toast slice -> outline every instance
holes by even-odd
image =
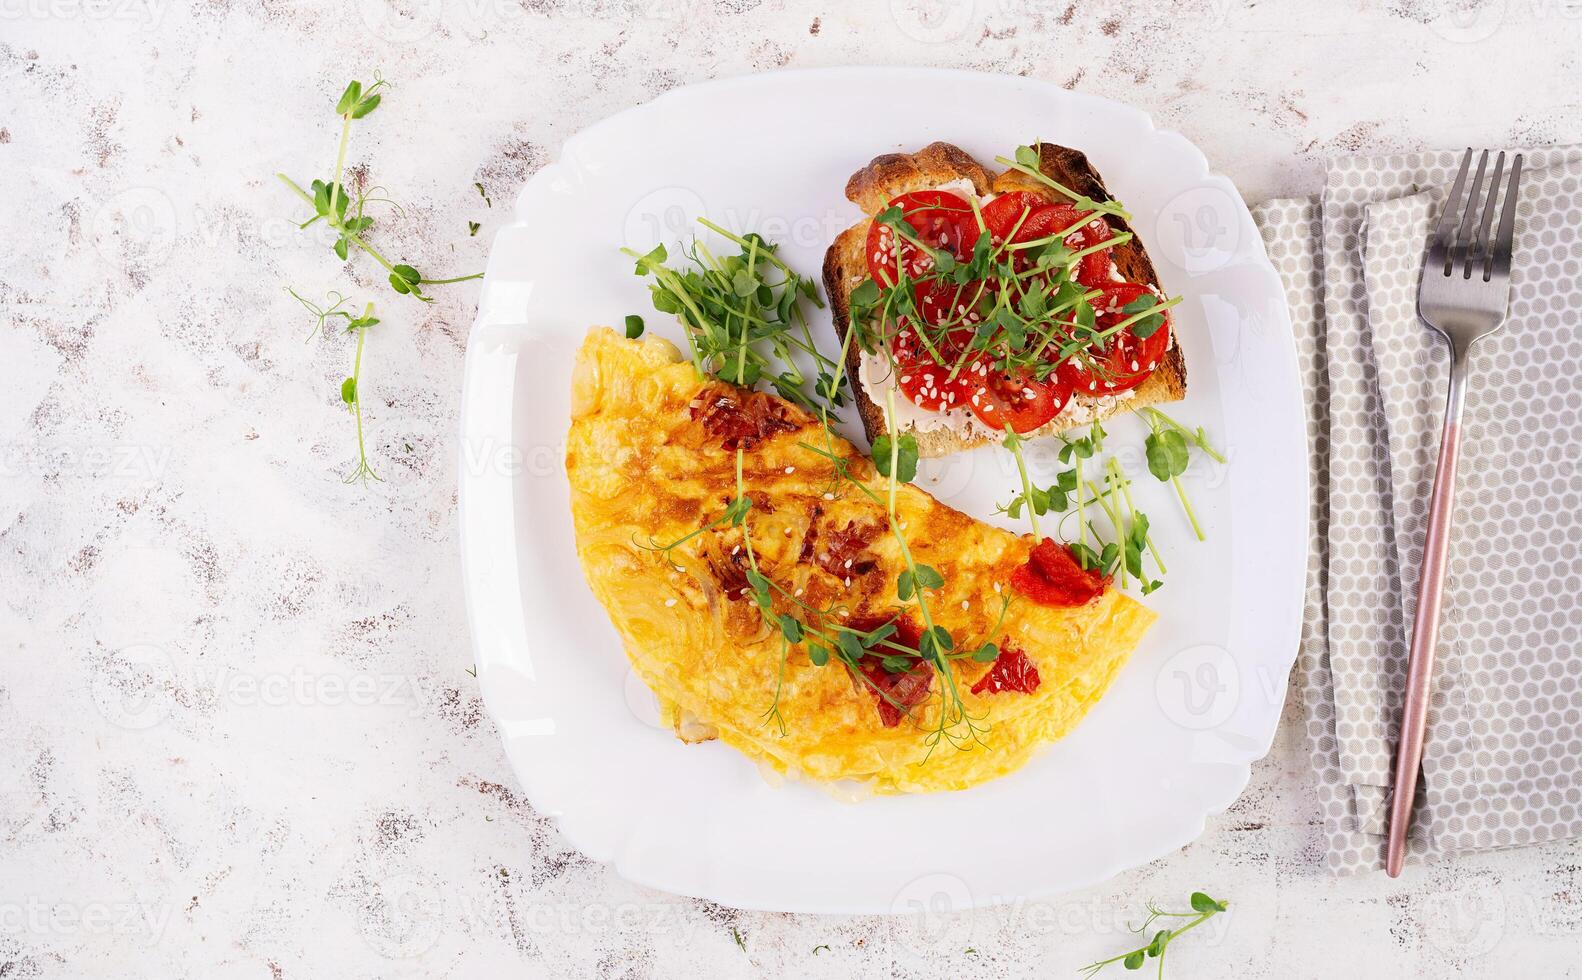
[[[846,196],[870,216],[840,233],[827,251],[823,271],[824,286],[831,303],[838,342],[843,341],[850,326],[850,294],[868,275],[864,246],[873,217],[897,195],[966,180],[979,195],[1029,191],[1057,203],[1058,193],[1014,168],[994,176],[961,148],[938,141],[912,154],[888,154],[877,157],[847,180]],[[1093,422],[1148,405],[1180,400],[1186,391],[1186,367],[1177,343],[1152,375],[1127,399],[1111,403],[1092,415]],[[1039,144],[1041,171],[1053,180],[1096,201],[1111,200],[1100,176],[1081,151],[1048,143]],[[855,341],[848,345],[845,367],[869,441],[886,431],[884,413],[861,382],[861,349]],[[964,435],[944,427],[920,431],[907,426],[915,435],[921,456],[936,457],[970,449],[996,440],[989,435]],[[1160,287],[1157,274],[1139,237],[1109,250],[1123,279]],[[1068,411],[1028,436],[1042,435],[1073,427]],[[1118,215],[1104,216],[1116,232],[1132,230]]]

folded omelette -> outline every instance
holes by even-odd
[[[635,670],[658,698],[665,717],[687,742],[717,738],[763,765],[794,778],[859,785],[874,792],[922,792],[965,788],[1019,768],[1042,746],[1067,734],[1102,696],[1155,614],[1112,587],[1076,608],[1040,605],[1014,594],[1011,574],[1030,559],[1031,540],[974,520],[906,483],[894,488],[897,519],[916,564],[937,568],[943,583],[922,593],[929,619],[964,644],[994,643],[1000,657],[991,663],[960,655],[931,662],[894,656],[928,629],[917,593],[903,601],[896,585],[906,565],[886,507],[891,486],[864,456],[789,401],[701,376],[663,339],[626,340],[605,327],[590,331],[576,361],[566,459],[577,548],[590,589],[608,612]],[[826,639],[846,630],[889,635],[858,660],[808,635],[792,643],[774,617],[787,611],[822,628]],[[740,485],[752,505],[732,513]]]

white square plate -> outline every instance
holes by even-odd
[[[1028,79],[920,69],[839,69],[768,74],[679,89],[580,132],[521,191],[514,222],[495,239],[467,357],[460,484],[465,578],[480,687],[529,799],[580,849],[638,883],[746,908],[849,913],[905,911],[920,901],[957,908],[1053,893],[1091,883],[1184,845],[1237,796],[1274,735],[1299,637],[1309,504],[1303,407],[1285,296],[1241,197],[1194,146],[1134,109]],[[987,162],[1037,138],[1082,149],[1129,211],[1169,293],[1184,297],[1173,317],[1189,370],[1189,398],[1169,411],[1185,423],[1205,426],[1231,460],[1226,468],[1195,461],[1185,480],[1209,540],[1196,542],[1172,492],[1146,474],[1139,420],[1115,419],[1109,440],[1141,493],[1171,572],[1148,602],[1161,616],[1115,684],[1076,731],[1010,776],[963,792],[846,802],[808,785],[771,785],[747,759],[719,743],[685,746],[657,725],[650,695],[631,673],[616,633],[585,586],[573,541],[563,460],[573,354],[588,328],[641,312],[650,327],[681,343],[679,325],[652,310],[644,284],[620,249],[691,237],[697,216],[777,241],[788,263],[817,279],[829,240],[861,216],[842,194],[847,177],[878,153],[914,150],[942,138]],[[925,464],[917,484],[956,507],[986,519],[1011,492],[1013,470],[1003,450],[993,447]],[[1055,444],[1032,453],[1036,477],[1053,478]],[[828,312],[818,312],[814,336],[830,351],[836,346]]]

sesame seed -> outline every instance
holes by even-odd
[[[794,466],[789,465],[785,467],[784,472],[787,474],[792,474],[795,470]]]
[[[826,492],[823,496],[823,500],[829,501],[834,499],[834,494],[831,492]]]
[[[970,604],[968,600],[963,600],[961,603],[961,609],[965,610],[969,609]]]
[[[672,607],[676,605],[678,601],[676,598],[670,598],[665,601],[664,605],[667,607]]]
[[[993,591],[997,594],[1001,592],[1001,586],[999,582],[995,582],[993,585]]]
[[[801,588],[795,589],[794,596],[799,597],[803,595],[804,590]]]
[[[732,549],[731,554],[733,556],[739,553],[741,549],[739,544]]]
[[[853,564],[853,559],[848,559],[844,562],[843,567],[847,568],[851,568]]]
[[[839,613],[840,618],[845,618],[849,616],[849,612],[843,609]]]
[[[851,587],[852,581],[851,577],[847,576],[844,580],[845,587],[848,589]]]

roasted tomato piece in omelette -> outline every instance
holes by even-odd
[[[893,673],[884,667],[881,657],[870,654],[862,659],[858,667],[868,683],[862,686],[874,698],[881,723],[887,728],[896,727],[909,710],[927,700],[932,684],[933,669],[920,659],[909,671]],[[921,636],[920,628],[908,615],[894,619],[896,629],[889,639],[896,645],[916,652]],[[845,627],[856,632],[870,632],[890,621],[884,618],[849,620]]]
[[[874,696],[881,723],[887,728],[896,727],[910,709],[926,701],[931,687],[933,672],[931,668],[920,660],[912,669],[904,673],[890,673],[876,659],[872,664],[864,663],[862,670],[864,676],[874,685],[869,690]]]
[[[1059,607],[1081,606],[1102,594],[1108,579],[1097,571],[1083,568],[1069,548],[1046,537],[1032,550],[1027,561],[1012,572],[1011,581],[1013,588],[1040,605]]]
[[[810,523],[801,554],[801,561],[811,560],[828,574],[849,580],[854,575],[864,575],[877,566],[877,558],[867,547],[885,531],[880,523],[848,520],[843,527],[826,530],[821,541],[817,522]]]
[[[1034,693],[1040,684],[1040,677],[1036,668],[1020,648],[1004,647],[990,669],[971,689],[972,694],[994,693],[1008,691],[1023,693]]]
[[[730,451],[739,448],[750,449],[758,442],[778,432],[795,430],[799,425],[788,416],[784,402],[764,392],[748,392],[732,387],[721,386],[701,392],[691,407],[692,418],[701,422],[706,430],[721,441],[722,447]]]

